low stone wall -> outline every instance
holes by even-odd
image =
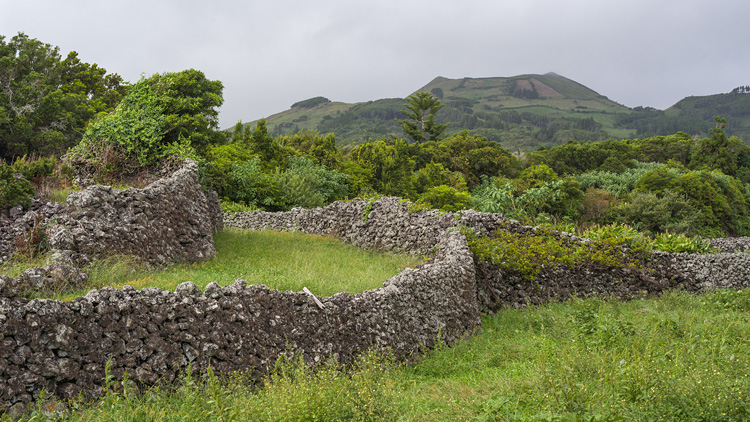
[[[725,287],[745,287],[750,279],[750,254],[693,255],[656,253],[645,270],[588,268],[547,268],[532,283],[493,264],[475,260],[464,237],[455,227],[462,224],[484,235],[500,229],[533,235],[535,229],[497,215],[465,211],[453,214],[436,211],[409,212],[408,205],[392,197],[373,202],[364,201],[340,202],[316,210],[296,209],[283,213],[254,212],[225,215],[226,227],[260,230],[266,228],[334,236],[360,247],[434,256],[431,261],[415,269],[408,269],[386,281],[382,288],[355,295],[340,293],[320,300],[321,308],[311,296],[302,292],[281,292],[239,280],[225,288],[211,282],[202,293],[193,283],[182,283],[174,293],[150,287],[143,290],[104,288],[69,302],[0,297],[0,411],[24,409],[43,389],[65,399],[81,393],[93,397],[101,392],[106,361],[111,361],[111,375],[119,378],[126,370],[132,379],[146,385],[171,382],[191,365],[195,371],[204,371],[209,363],[219,372],[246,370],[257,376],[265,375],[277,357],[285,353],[303,353],[310,361],[335,355],[343,362],[350,362],[358,353],[370,347],[391,350],[396,359],[407,360],[434,345],[439,335],[448,345],[478,329],[480,312],[493,312],[504,306],[518,306],[574,296],[613,295],[626,298],[675,288],[696,291]],[[72,202],[80,205],[81,229],[68,228],[61,237],[74,239],[57,245],[109,245],[117,231],[111,224],[96,232],[103,214],[139,230],[160,230],[147,221],[162,205],[148,207],[140,200],[149,193],[120,193],[97,187]],[[156,263],[181,254],[164,252],[178,247],[149,246],[146,239],[123,237],[132,248],[144,241],[145,259]],[[206,205],[199,211],[208,214],[191,234],[200,236],[220,225],[221,218]],[[12,282],[23,283],[54,278],[54,274],[33,271]],[[174,234],[182,250],[202,250],[203,258],[211,254]],[[188,194],[168,181],[160,185],[162,193]],[[587,241],[562,233],[552,233],[571,242]],[[79,246],[70,256],[95,252]]]
[[[159,180],[142,189],[133,188],[118,190],[108,186],[95,185],[69,195],[65,212],[54,216],[55,224],[50,231],[50,243],[53,249],[58,251],[60,259],[76,263],[87,262],[90,258],[104,255],[119,254],[136,256],[153,265],[162,265],[174,262],[198,262],[215,256],[212,234],[222,227],[222,213],[215,192],[204,192],[199,183],[197,165],[191,160],[186,160],[183,167],[168,177]]]
[[[679,253],[675,255],[656,251],[654,261],[659,263],[663,268],[668,268],[673,277],[685,284],[689,284],[691,290],[703,292],[725,288],[738,289],[750,286],[750,254],[740,253],[694,254]]]
[[[286,212],[271,212],[257,211],[224,214],[225,227],[253,230],[263,230],[296,231],[307,233],[332,236],[362,248],[389,251],[401,251],[419,255],[427,255],[431,254],[440,237],[447,229],[461,225],[470,227],[484,234],[494,231],[498,226],[498,221],[504,221],[520,230],[524,227],[516,222],[503,218],[501,214],[481,213],[470,210],[457,213],[446,213],[435,210],[410,212],[407,203],[396,197],[385,197],[377,201],[356,200],[348,202],[336,202],[323,208],[309,209],[296,208]]]
[[[9,259],[15,250],[15,241],[18,236],[22,236],[26,234],[33,228],[35,224],[44,224],[48,222],[64,207],[61,203],[45,202],[33,199],[29,208],[24,210],[21,205],[0,211],[0,264]]]
[[[65,264],[57,263],[42,268],[36,267],[25,270],[19,277],[10,277],[0,274],[0,297],[15,297],[33,291],[47,291],[64,292],[85,286],[88,281],[88,275],[84,273],[76,267]]]
[[[301,292],[282,292],[238,281],[224,288],[213,282],[202,292],[191,283],[184,283],[174,292],[151,288],[141,290],[104,288],[70,302],[0,298],[0,410],[23,409],[45,389],[60,398],[69,398],[81,393],[92,397],[101,392],[106,361],[111,361],[112,376],[120,377],[126,370],[132,379],[147,385],[171,381],[189,366],[203,372],[209,363],[219,372],[246,370],[258,376],[267,373],[274,360],[283,353],[301,352],[310,360],[336,355],[341,362],[348,362],[369,347],[390,350],[398,360],[407,360],[433,346],[439,337],[448,344],[474,332],[480,324],[473,259],[465,238],[459,231],[438,230],[446,217],[433,212],[425,219],[439,223],[424,230],[415,226],[411,245],[398,241],[404,233],[398,230],[410,217],[399,220],[385,215],[385,209],[401,209],[403,204],[386,201],[382,204],[375,204],[368,223],[361,226],[364,203],[337,205],[348,212],[319,224],[323,232],[335,228],[340,237],[382,249],[428,250],[434,254],[433,260],[414,269],[408,269],[386,281],[382,288],[354,295],[343,293],[320,299],[324,307],[319,308],[311,296]],[[376,227],[380,220],[394,223]],[[314,220],[301,218],[302,226]]]
[[[579,267],[574,269],[564,267],[546,268],[532,281],[526,280],[519,274],[504,270],[501,265],[481,261],[475,258],[477,295],[481,312],[495,312],[503,307],[515,307],[590,295],[613,296],[626,299],[674,289],[702,292],[720,288],[742,288],[750,285],[750,254],[726,253],[704,255],[696,254],[672,254],[655,251],[650,261],[640,270],[624,268]],[[503,217],[499,214],[480,213],[471,210],[455,213],[442,213],[436,210],[409,212],[408,205],[398,198],[384,198],[371,204],[361,200],[344,203],[335,203],[324,208],[312,209],[296,209],[283,213],[271,213],[258,211],[224,215],[227,227],[251,229],[297,230],[302,232],[336,236],[361,247],[404,251],[428,255],[438,233],[460,225],[471,228],[481,235],[487,235],[498,229],[533,236],[537,229]],[[732,239],[712,239],[712,244],[728,249],[750,249],[750,238]],[[572,243],[588,241],[565,233],[550,233]]]
[[[750,237],[738,237],[734,238],[722,238],[708,239],[712,247],[718,248],[724,253],[737,253],[741,252],[750,251]]]

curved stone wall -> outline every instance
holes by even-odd
[[[104,288],[69,302],[0,297],[0,410],[25,408],[44,389],[64,399],[81,393],[93,397],[101,391],[106,361],[112,361],[112,375],[119,378],[126,370],[131,378],[146,385],[171,381],[189,366],[203,372],[209,363],[220,372],[247,370],[258,376],[266,373],[280,353],[301,352],[310,360],[335,355],[345,363],[370,346],[391,350],[397,359],[407,360],[434,345],[439,335],[448,345],[478,329],[480,312],[492,312],[500,308],[593,294],[628,297],[675,288],[703,291],[721,287],[746,287],[750,278],[750,254],[693,255],[656,253],[644,270],[581,268],[549,268],[531,283],[490,263],[475,260],[464,237],[455,227],[462,224],[486,235],[497,229],[533,234],[535,229],[493,214],[465,211],[453,214],[436,211],[409,212],[408,205],[394,197],[372,202],[365,201],[339,202],[319,209],[296,209],[283,213],[250,212],[224,216],[227,228],[291,230],[333,236],[364,248],[432,255],[431,261],[415,269],[408,269],[386,281],[382,288],[355,295],[340,293],[320,300],[322,307],[308,293],[282,292],[239,280],[225,288],[211,282],[203,292],[189,282],[181,285],[173,292],[148,287],[144,290]],[[79,214],[96,228],[96,215],[112,215],[120,198],[107,189],[95,188],[88,199],[73,199],[88,204]],[[29,284],[42,279],[56,279],[53,273],[32,271],[12,282]],[[206,206],[201,211],[204,227],[216,228],[221,219]],[[139,195],[129,194],[136,202],[122,208],[131,216],[139,216]],[[96,239],[109,239],[106,235],[66,229],[70,235]],[[162,192],[182,192],[180,187],[166,183]],[[563,233],[556,233],[572,242],[586,241]]]
[[[112,375],[119,378],[126,370],[132,379],[147,385],[159,382],[170,382],[190,365],[197,371],[205,370],[209,362],[219,372],[246,370],[258,375],[265,374],[281,353],[302,352],[310,360],[336,355],[341,362],[349,362],[358,354],[370,347],[388,350],[399,360],[408,360],[434,345],[438,338],[450,344],[475,331],[480,324],[473,259],[465,238],[459,231],[447,230],[454,218],[434,213],[419,218],[438,223],[419,228],[409,215],[402,219],[386,210],[401,212],[405,205],[392,201],[373,205],[368,221],[363,224],[362,211],[367,205],[363,202],[335,205],[329,219],[306,216],[299,210],[280,218],[292,227],[307,227],[312,233],[312,225],[329,234],[334,230],[341,237],[363,245],[385,249],[401,249],[419,253],[430,250],[434,255],[431,261],[414,269],[408,269],[386,281],[382,288],[354,295],[342,293],[321,299],[322,309],[309,294],[301,292],[280,292],[240,280],[224,288],[213,282],[202,292],[190,283],[181,284],[174,293],[150,287],[143,290],[104,288],[70,302],[0,298],[0,410],[26,407],[44,389],[61,398],[69,398],[81,393],[92,397],[101,391],[106,361],[111,361]],[[405,233],[413,241],[405,243],[400,240]],[[321,214],[326,210],[310,210],[308,214]]]
[[[562,267],[546,268],[531,282],[499,265],[475,259],[477,295],[481,312],[494,312],[503,307],[543,303],[552,300],[564,300],[574,296],[583,297],[593,295],[614,296],[625,299],[675,289],[701,292],[721,288],[742,288],[750,285],[750,254],[736,253],[702,254],[673,254],[655,251],[651,259],[643,269],[582,267],[573,269]],[[407,204],[398,198],[385,198],[371,203],[361,200],[332,204],[324,208],[312,209],[295,209],[289,212],[273,213],[258,211],[224,215],[227,227],[253,229],[296,230],[309,233],[336,236],[356,245],[368,248],[379,247],[416,253],[427,254],[436,241],[436,233],[461,225],[471,228],[481,235],[487,235],[500,228],[509,232],[534,235],[536,229],[505,218],[498,214],[481,213],[470,210],[456,213],[442,213],[435,210],[410,213]],[[712,245],[731,250],[750,249],[750,238],[711,239]],[[551,233],[573,243],[588,241],[568,234],[555,232]],[[378,233],[382,227],[388,235],[385,239]]]

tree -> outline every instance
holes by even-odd
[[[437,97],[434,97],[432,93],[422,92],[418,92],[408,97],[405,106],[407,110],[400,111],[407,119],[394,119],[401,127],[405,134],[406,134],[416,142],[422,142],[438,140],[440,136],[449,125],[449,123],[439,124],[435,124],[435,114],[444,106]]]
[[[161,158],[176,151],[185,152],[188,156],[195,155],[196,149],[204,154],[219,136],[216,131],[218,111],[215,109],[223,103],[221,82],[207,80],[202,72],[190,69],[181,72],[158,74],[142,79],[129,88],[128,93],[112,113],[101,115],[88,125],[81,141],[67,156],[81,171],[83,175],[88,174],[100,179],[115,178],[132,174],[142,167],[158,163]]]
[[[364,170],[362,174],[368,177],[367,184],[379,194],[405,197],[410,197],[412,188],[411,183],[411,177],[414,164],[408,153],[408,146],[405,140],[401,139],[393,140],[381,140],[375,141],[370,140],[354,148],[349,156],[351,160]]]
[[[111,111],[115,107],[128,89],[117,74],[107,74],[105,69],[81,61],[73,51],[63,61],[59,53],[59,49],[20,33],[9,40],[0,35],[0,159],[9,160],[27,154],[60,154],[79,141],[88,121],[98,113]]]
[[[169,72],[161,74],[156,74],[146,80],[156,94],[158,105],[162,108],[166,124],[164,138],[164,143],[173,143],[182,138],[189,140],[190,145],[198,151],[203,152],[211,143],[216,143],[218,135],[218,109],[223,103],[223,84],[219,81],[208,80],[203,72],[193,69],[189,69],[179,72]]]

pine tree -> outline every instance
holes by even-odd
[[[416,142],[422,142],[438,140],[440,136],[449,125],[449,123],[439,124],[435,124],[435,114],[444,106],[437,97],[434,97],[432,93],[422,92],[418,92],[408,97],[405,106],[407,110],[400,111],[407,119],[394,119],[401,127],[405,134],[411,138]]]

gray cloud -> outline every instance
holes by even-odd
[[[388,97],[404,97],[437,76],[458,77],[512,76],[517,74],[555,72],[575,80],[627,106],[646,105],[664,109],[686,96],[719,93],[749,83],[750,56],[745,45],[744,23],[750,14],[750,3],[743,0],[461,0],[382,0],[377,2],[353,0],[324,0],[312,2],[298,0],[256,1],[109,1],[0,0],[2,35],[10,37],[21,31],[44,42],[59,46],[63,54],[75,49],[82,60],[97,64],[134,82],[143,74],[195,68],[224,83],[225,102],[220,115],[222,128],[275,113],[304,98],[320,95],[339,101],[356,102]]]

